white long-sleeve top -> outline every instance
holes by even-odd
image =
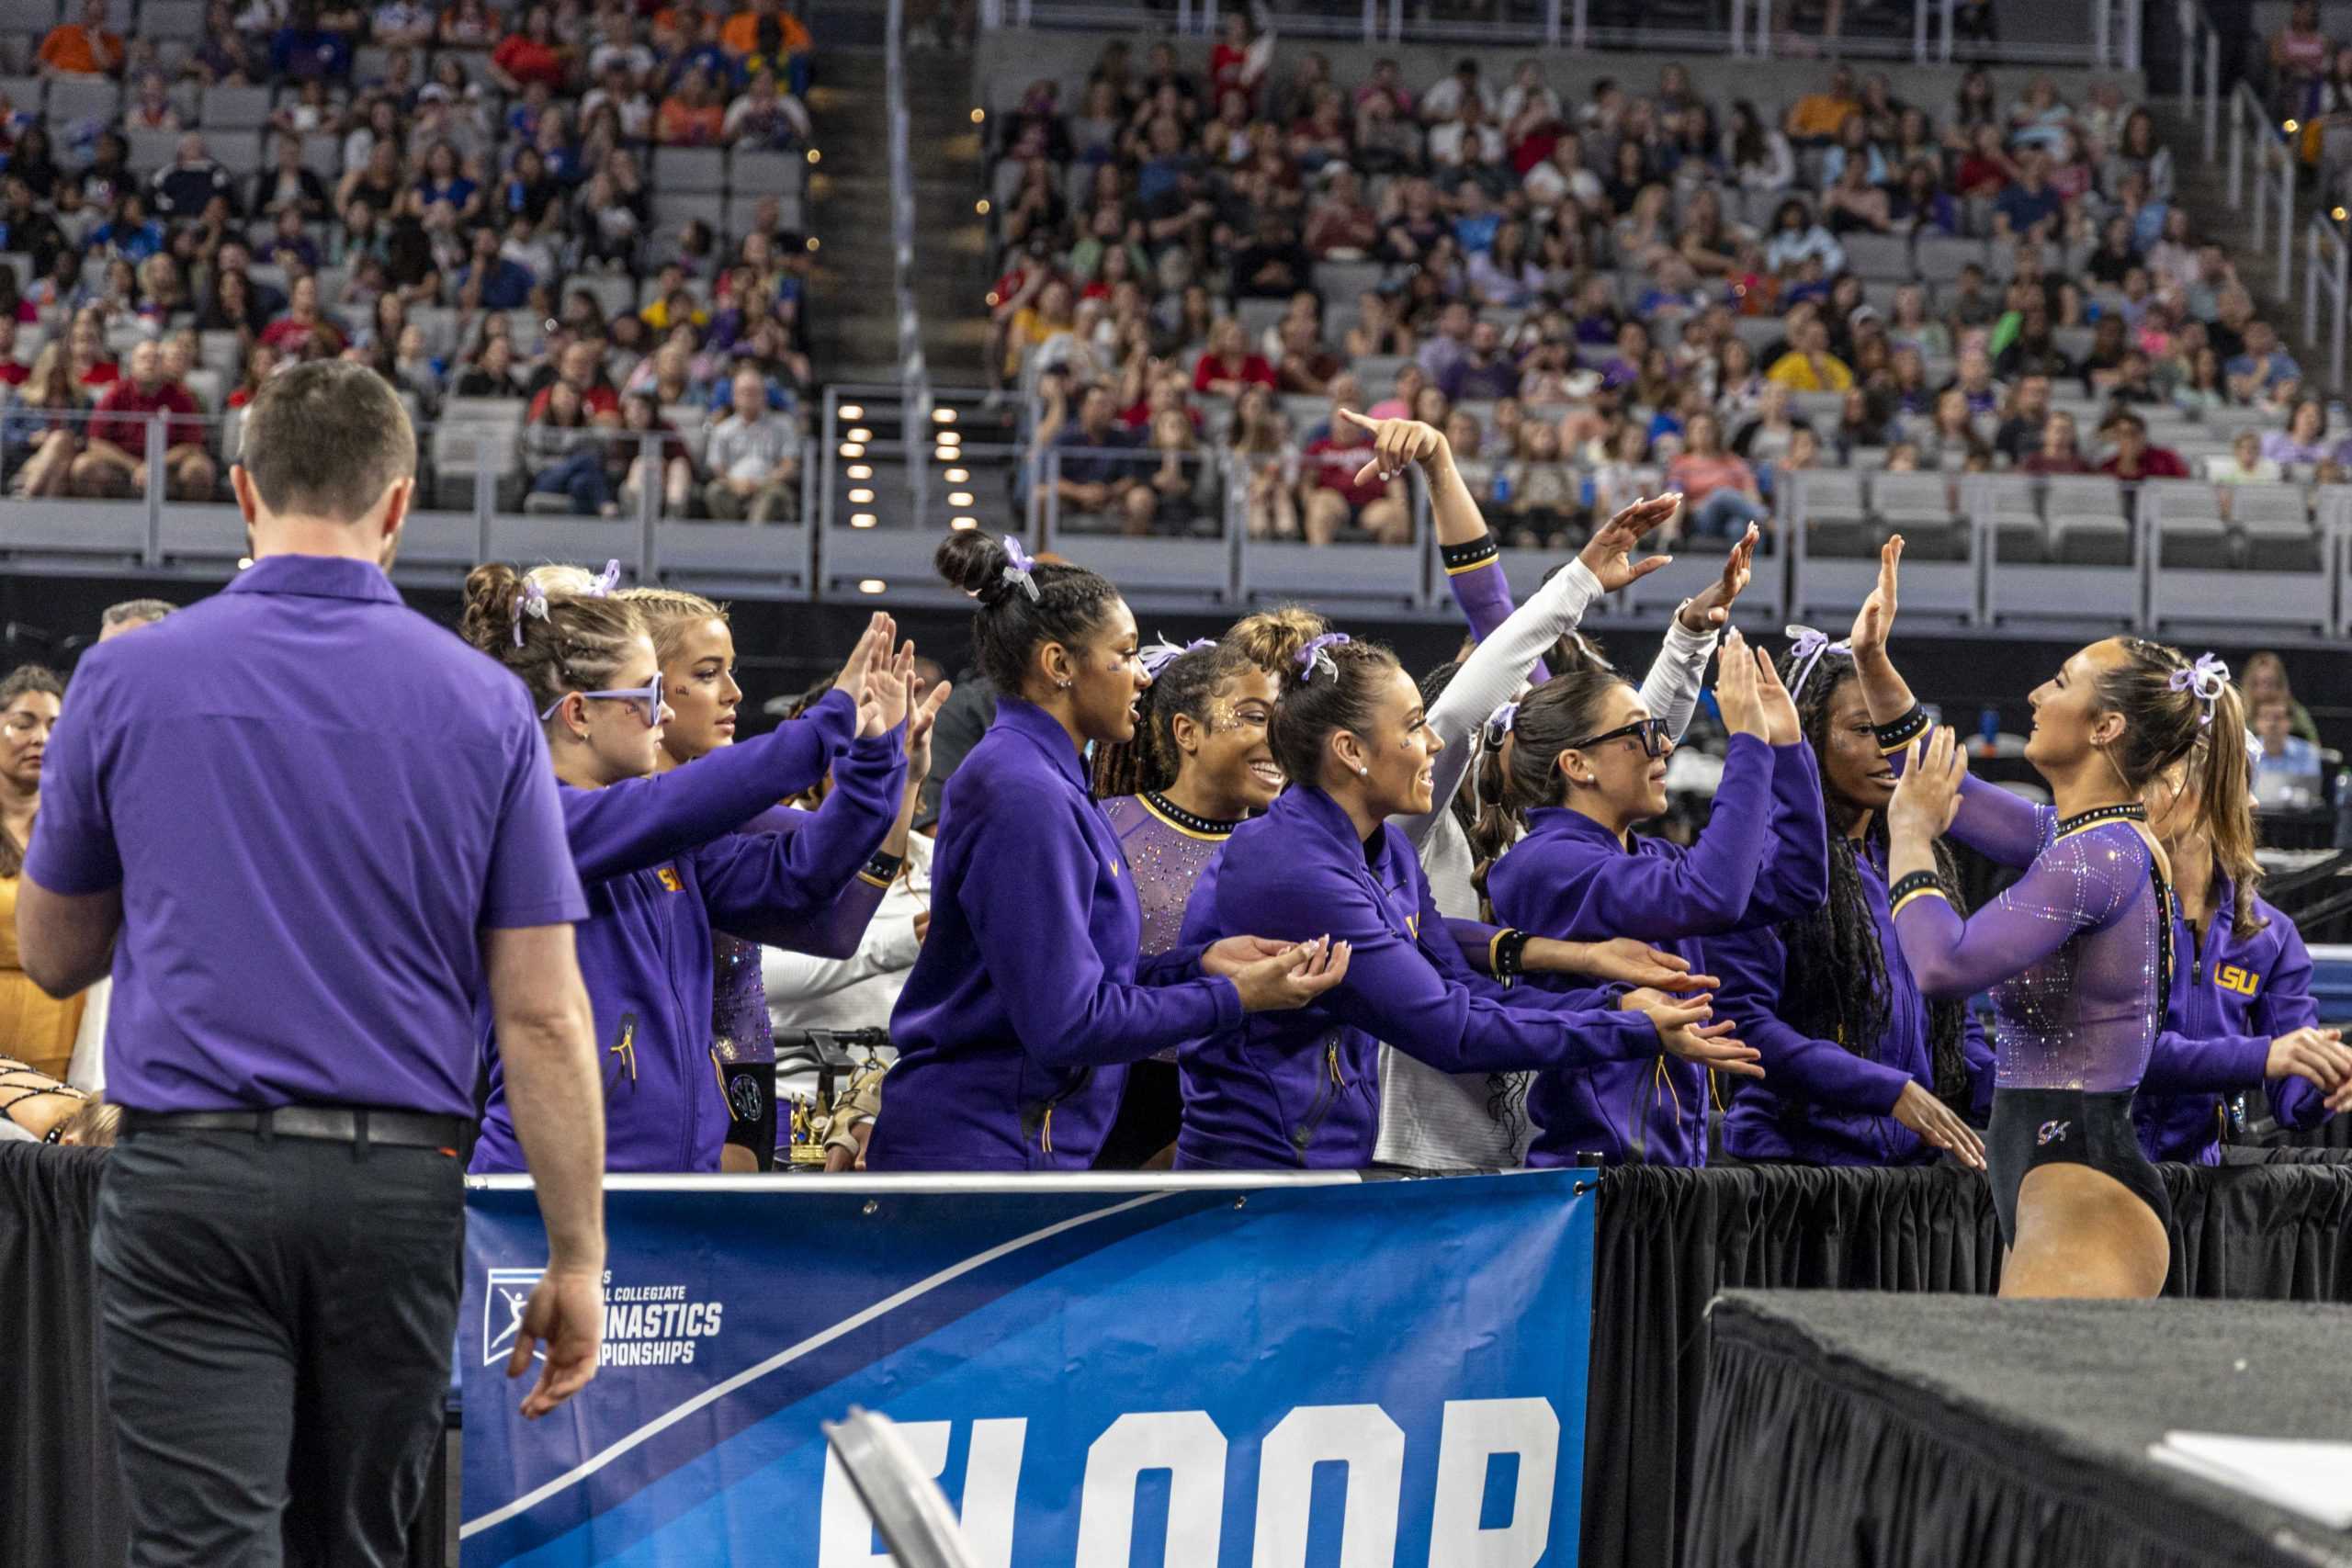
[[[882,897],[854,953],[846,959],[827,959],[773,947],[762,949],[762,976],[773,1029],[778,1036],[777,1092],[810,1096],[817,1089],[817,1063],[784,1043],[786,1031],[887,1029],[896,1002],[921,947],[913,919],[930,909],[933,840],[922,833],[909,837],[905,867]]]
[[[1450,918],[1480,919],[1470,844],[1450,807],[1453,795],[1471,775],[1479,731],[1495,710],[1520,694],[1539,658],[1560,637],[1575,630],[1603,587],[1581,559],[1555,574],[1474,650],[1430,711],[1429,721],[1446,745],[1434,766],[1432,811],[1394,820],[1415,843],[1439,911]],[[1382,1096],[1376,1161],[1433,1169],[1506,1167],[1521,1164],[1532,1130],[1522,1111],[1528,1074],[1446,1074],[1384,1043],[1381,1050]],[[1651,715],[1666,718],[1677,739],[1687,729],[1718,639],[1716,632],[1691,633],[1680,624],[1679,611],[1641,687],[1641,697]]]

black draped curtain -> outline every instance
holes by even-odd
[[[1580,1560],[1585,1568],[1672,1568],[1682,1562],[1683,1523],[1710,1346],[1704,1311],[1719,1290],[1787,1288],[1989,1293],[1996,1289],[2001,1244],[1985,1179],[1948,1166],[1890,1170],[1762,1166],[1702,1168],[1629,1167],[1610,1170],[1600,1181]],[[2159,1168],[2173,1206],[2174,1261],[2167,1295],[2352,1303],[2352,1170],[2340,1151],[2280,1150],[2261,1164]]]

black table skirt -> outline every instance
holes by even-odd
[[[2146,1448],[2173,1428],[2352,1439],[2352,1372],[2341,1357],[2352,1310],[2267,1303],[2064,1303],[1890,1298],[1825,1292],[1740,1292],[1718,1300],[1694,1462],[1686,1568],[2278,1568],[2352,1560],[2352,1536],[2148,1461]]]
[[[1737,1288],[1993,1293],[2001,1248],[1985,1180],[1954,1168],[1867,1170],[1759,1165],[1707,1168],[1626,1168],[1609,1171],[1600,1183],[1580,1558],[1583,1568],[1674,1568],[1679,1560],[1692,1454],[1709,1351],[1705,1308],[1720,1291]],[[2172,1201],[2174,1258],[2165,1294],[2206,1298],[2352,1303],[2352,1168],[2297,1150],[2270,1164],[2159,1168]]]

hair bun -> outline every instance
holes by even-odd
[[[511,566],[501,561],[478,565],[465,580],[459,632],[468,643],[481,650],[495,652],[503,638],[512,637],[514,597],[522,590],[524,578]]]
[[[939,543],[933,562],[940,576],[952,585],[980,599],[983,604],[995,604],[1007,585],[1002,574],[1011,558],[1001,542],[978,528],[952,531]]]

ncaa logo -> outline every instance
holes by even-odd
[[[488,1269],[484,1290],[483,1346],[482,1366],[492,1366],[509,1356],[522,1325],[522,1320],[531,1292],[544,1274],[544,1268],[494,1268]],[[534,1351],[535,1359],[544,1359],[544,1350]]]
[[[2051,1120],[2043,1122],[2039,1128],[2036,1141],[2038,1145],[2046,1145],[2054,1142],[2063,1141],[2067,1135],[2070,1126],[2070,1120]]]

